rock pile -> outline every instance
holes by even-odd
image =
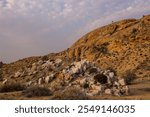
[[[72,64],[66,67],[63,71],[63,72],[66,76],[66,78],[69,74],[71,78],[65,80],[70,80],[69,86],[73,86],[74,85],[78,87],[79,87],[85,91],[87,95],[91,96],[107,94],[108,95],[122,96],[129,95],[129,88],[126,84],[125,80],[117,77],[116,75],[115,77],[115,73],[109,70],[106,70],[104,71],[97,67],[96,66],[93,62],[90,62],[86,60],[80,60],[82,61],[72,63]]]
[[[106,94],[109,95],[122,96],[129,95],[129,88],[126,84],[125,80],[120,78],[116,76],[114,72],[110,70],[102,70],[98,67],[96,66],[94,62],[92,62],[85,60],[81,60],[77,62],[74,62],[68,65],[69,66],[64,66],[64,61],[60,59],[55,59],[57,60],[45,60],[47,61],[41,60],[36,63],[34,63],[29,67],[24,70],[20,70],[15,73],[13,77],[16,78],[24,77],[29,76],[33,76],[37,78],[35,80],[31,80],[26,83],[26,86],[29,86],[34,84],[36,85],[40,85],[53,84],[55,80],[55,78],[58,82],[55,84],[59,87],[63,88],[69,88],[73,86],[79,87],[82,91],[83,91],[89,96],[102,95]],[[56,78],[56,74],[60,74],[57,76]],[[51,89],[52,89],[51,85],[49,85]]]

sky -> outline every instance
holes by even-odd
[[[52,52],[59,52],[70,47],[72,44],[85,34],[94,29],[99,27],[110,23],[113,21],[117,21],[122,19],[131,18],[139,18],[143,15],[150,14],[150,0],[0,0],[0,60],[7,63],[12,62],[25,57],[33,56],[44,55],[48,54]]]

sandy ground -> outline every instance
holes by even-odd
[[[94,99],[103,100],[150,100],[150,81],[140,81],[142,82],[132,84],[131,86],[130,84],[131,91],[131,95],[129,96],[119,97],[107,95],[94,97]],[[0,93],[0,99],[3,100],[49,100],[51,97],[50,96],[42,97],[27,98],[22,95],[21,92],[11,92],[9,93]]]

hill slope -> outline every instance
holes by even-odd
[[[16,82],[27,86],[45,86],[55,92],[58,91],[58,92],[63,90],[68,92],[68,86],[77,85],[83,81],[81,80],[85,80],[89,83],[81,86],[86,93],[92,90],[97,91],[95,88],[99,88],[99,84],[95,84],[96,80],[92,78],[101,77],[103,78],[110,76],[107,74],[111,73],[111,77],[115,79],[111,85],[107,82],[111,86],[104,87],[113,90],[115,81],[119,82],[119,79],[128,76],[129,80],[132,80],[132,78],[136,78],[136,81],[140,83],[138,86],[134,84],[135,85],[130,86],[138,93],[146,95],[150,88],[149,86],[150,76],[150,14],[140,19],[128,19],[113,23],[103,27],[97,29],[87,34],[81,38],[68,49],[59,53],[52,53],[48,55],[44,56],[26,58],[10,64],[0,64],[0,86],[4,86],[12,82]],[[121,91],[124,86],[118,88],[113,91],[113,96],[115,93],[115,91]],[[12,95],[18,98],[21,94],[16,93]],[[124,99],[135,99],[135,97],[127,97]],[[104,99],[108,97],[98,97],[98,99]],[[91,82],[93,83],[92,86],[94,89],[90,89]],[[0,94],[0,98],[3,95],[8,95],[10,94]],[[103,83],[105,79],[103,80],[97,80]],[[139,91],[139,87],[145,88]],[[149,94],[145,99],[150,98]],[[90,72],[94,72],[94,74],[89,74]],[[83,69],[75,69],[79,67]],[[111,72],[115,73],[115,77]],[[146,80],[146,84],[142,82]],[[108,73],[107,69],[111,70]],[[110,97],[111,100],[115,97]],[[86,65],[84,67],[80,64]],[[77,81],[73,80],[77,78]],[[108,89],[105,90],[109,91]],[[85,73],[82,72],[85,71]]]
[[[130,19],[124,20],[110,24],[101,28],[99,28],[87,34],[81,38],[66,51],[66,55],[71,59],[73,58],[78,59],[78,58],[85,59],[85,58],[91,61],[95,61],[101,68],[106,69],[110,67],[116,70],[119,75],[121,75],[127,71],[130,70],[136,73],[139,78],[150,78],[150,15],[148,15],[138,20],[134,19]]]

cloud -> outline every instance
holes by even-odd
[[[125,18],[138,17],[142,16],[142,15],[150,12],[149,3],[150,5],[150,0],[95,0],[97,1],[91,0],[0,0],[0,51],[0,59],[7,62],[13,61],[23,57],[35,55],[41,55],[46,54],[50,52],[57,52],[67,48],[81,36],[91,30],[111,22],[112,20],[114,21]]]

